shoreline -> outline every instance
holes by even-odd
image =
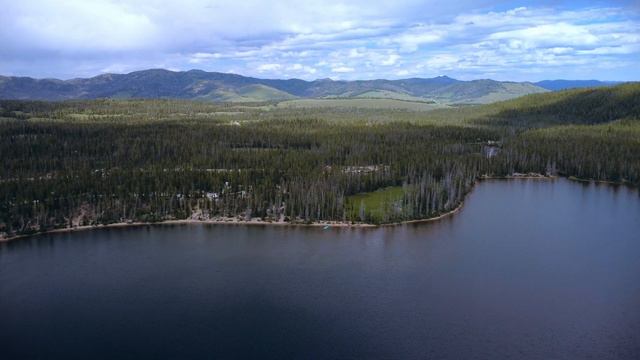
[[[2,238],[0,238],[0,243],[4,243],[24,238],[47,234],[80,232],[84,231],[100,229],[149,226],[160,225],[185,225],[200,224],[223,225],[254,226],[283,226],[306,227],[324,227],[328,225],[332,228],[373,228],[380,227],[380,225],[365,223],[356,223],[337,221],[328,221],[309,223],[302,223],[278,221],[250,220],[246,221],[233,218],[227,218],[223,219],[212,219],[208,220],[186,219],[165,220],[154,222],[122,222],[107,224],[87,225],[72,227],[59,228],[27,234],[23,234]]]
[[[398,226],[407,224],[422,223],[437,221],[450,216],[458,212],[462,207],[465,202],[461,202],[456,208],[434,217],[422,219],[408,220],[398,222],[381,224],[359,223],[355,223],[339,221],[325,221],[309,223],[304,223],[277,221],[267,221],[254,219],[250,220],[239,220],[235,218],[213,219],[206,220],[188,219],[165,220],[156,222],[122,222],[109,224],[89,225],[53,229],[45,231],[28,234],[22,234],[4,238],[0,238],[0,243],[5,243],[23,238],[56,233],[70,233],[101,229],[133,227],[160,225],[187,225],[200,224],[223,225],[252,226],[280,226],[303,227],[324,227],[328,225],[331,228],[347,228],[351,229],[364,228],[370,229],[374,228]]]
[[[455,208],[451,210],[434,217],[422,219],[407,220],[399,222],[393,223],[389,223],[377,225],[379,227],[389,227],[402,225],[411,224],[426,223],[436,221],[452,216],[458,212],[463,208],[464,202],[465,201],[461,201]]]
[[[176,225],[199,224],[225,225],[258,226],[290,226],[313,227],[324,227],[328,225],[331,228],[375,228],[399,226],[403,225],[425,223],[437,221],[451,216],[459,212],[464,207],[464,199],[454,209],[431,218],[418,219],[382,224],[356,223],[341,221],[324,221],[309,223],[277,221],[265,221],[260,219],[244,220],[240,220],[234,217],[230,218],[222,218],[202,220],[192,219],[184,219],[166,220],[155,222],[122,222],[109,224],[89,225],[53,229],[45,231],[28,234],[23,234],[0,238],[0,244],[20,239],[41,235],[57,233],[67,233],[108,228],[133,227],[157,225]],[[610,185],[625,185],[623,184],[607,181],[586,180],[573,177],[553,176],[548,176],[540,174],[530,173],[528,174],[523,174],[504,176],[495,176],[483,175],[477,179],[475,183],[467,195],[473,191],[477,183],[486,180],[512,180],[516,179],[537,180],[554,180],[561,177],[572,181],[602,183]]]
[[[629,182],[625,180],[621,181],[598,180],[582,178],[580,178],[573,176],[567,176],[566,179],[572,181],[582,183],[588,183],[603,184],[613,186],[624,186],[633,188],[637,187],[631,182]]]
[[[518,179],[541,180],[553,180],[561,177],[562,176],[549,175],[545,175],[538,173],[529,173],[525,174],[509,175],[504,176],[500,176],[482,175],[477,181],[488,180],[508,180]]]

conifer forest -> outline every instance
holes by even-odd
[[[154,222],[173,219],[231,219],[297,223],[332,222],[382,224],[434,217],[451,211],[460,205],[478,180],[488,177],[532,176],[562,176],[640,186],[640,84],[631,83],[610,87],[536,94],[488,105],[451,106],[425,111],[398,109],[367,109],[345,106],[306,108],[284,108],[275,103],[217,103],[182,100],[94,100],[51,102],[0,100],[0,232],[7,236],[39,232],[57,228],[124,222]]]

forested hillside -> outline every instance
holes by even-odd
[[[281,108],[265,103],[222,104],[174,100],[106,100],[50,102],[0,101],[0,234],[4,237],[62,227],[132,221],[157,221],[171,219],[261,218],[265,221],[311,222],[332,221],[382,223],[433,217],[456,208],[475,183],[482,176],[507,176],[517,173],[554,174],[640,185],[640,84],[627,84],[609,88],[579,90],[533,95],[497,104],[422,111],[339,108]],[[377,191],[374,203],[365,195]]]
[[[640,113],[640,94],[637,83],[629,83],[611,87],[569,90],[555,93],[537,94],[492,105],[487,107],[498,113],[479,121],[484,121],[490,125],[502,125],[528,127],[545,125],[566,124],[593,124],[609,122],[618,119],[638,117]]]

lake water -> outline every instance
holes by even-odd
[[[640,359],[640,196],[636,190],[604,185],[587,185],[567,181],[518,180],[514,181],[484,181],[475,188],[458,214],[438,222],[372,229],[335,229],[218,225],[148,226],[38,236],[0,245],[0,358],[131,359],[149,358],[362,359]]]

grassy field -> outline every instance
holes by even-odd
[[[351,108],[374,109],[385,109],[394,110],[392,109],[415,111],[428,111],[436,109],[446,108],[446,105],[423,102],[410,101],[394,99],[381,99],[359,98],[350,98],[348,99],[301,99],[285,101],[279,103],[277,108],[284,108],[288,109],[293,108]]]
[[[400,186],[396,186],[394,187],[386,187],[372,192],[362,193],[350,196],[347,199],[347,207],[349,210],[350,217],[355,220],[360,221],[362,207],[365,215],[369,222],[380,223],[384,222],[384,215],[393,207],[395,202],[402,200],[404,193],[404,189]]]
[[[404,93],[386,90],[372,90],[368,91],[359,93],[349,92],[341,95],[335,96],[328,96],[324,99],[342,99],[346,98],[355,99],[393,99],[397,100],[418,102],[425,103],[436,103],[428,98],[414,96]]]
[[[212,101],[236,103],[241,103],[264,102],[288,100],[295,99],[296,97],[288,93],[266,86],[257,84],[255,85],[248,85],[235,90],[223,89],[218,89],[206,95],[201,96],[198,100],[207,101]]]

